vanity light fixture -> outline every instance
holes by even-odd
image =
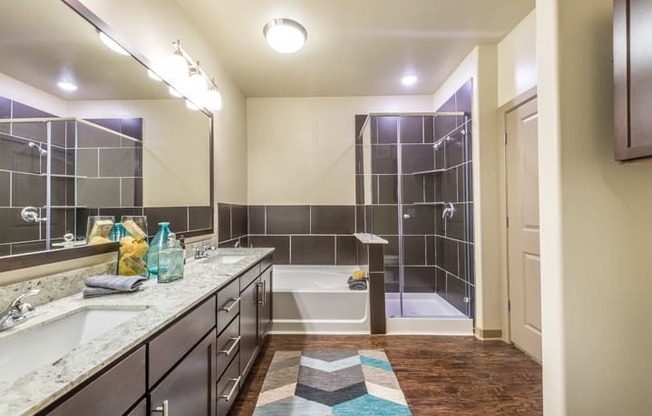
[[[103,32],[99,31],[99,36],[101,40],[109,49],[122,55],[129,55],[129,53],[116,42]]]
[[[196,110],[203,108],[212,111],[216,111],[222,109],[222,98],[217,85],[213,78],[209,78],[200,66],[198,61],[194,61],[181,47],[179,39],[173,43],[175,49],[174,53],[169,62],[172,68],[168,73],[169,93],[176,97],[186,96],[186,105],[189,109]]]
[[[180,40],[176,40],[178,41],[172,43],[175,45],[175,51],[173,55],[169,58],[169,76],[172,80],[177,81],[181,80],[188,77],[189,66],[188,61],[182,52],[180,44]]]
[[[75,91],[79,88],[74,84],[69,81],[63,80],[57,83],[58,87],[66,91],[71,92]]]
[[[274,18],[266,23],[263,29],[264,36],[271,47],[278,52],[288,54],[299,51],[304,45],[307,39],[307,31],[301,24],[293,20],[285,18]]]
[[[401,80],[402,84],[406,86],[410,86],[415,84],[418,80],[418,77],[415,75],[405,75]]]

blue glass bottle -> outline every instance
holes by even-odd
[[[165,248],[168,240],[168,236],[170,233],[169,222],[160,222],[158,230],[153,239],[151,240],[147,255],[147,265],[149,272],[149,279],[158,278],[158,272],[159,254],[161,250]]]

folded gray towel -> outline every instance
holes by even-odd
[[[347,281],[350,290],[367,290],[367,286],[368,286],[366,277],[362,279],[354,280],[350,277]]]
[[[83,290],[83,297],[94,297],[121,293],[125,293],[137,291],[143,282],[148,279],[141,276],[137,276],[129,277],[113,275],[102,275],[87,278],[85,282],[87,287]]]

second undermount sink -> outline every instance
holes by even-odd
[[[145,310],[145,307],[125,309],[101,309],[97,308],[77,310],[70,314],[47,321],[32,328],[22,329],[18,327],[8,330],[16,333],[7,333],[6,337],[0,338],[0,383],[17,379],[21,376],[47,364],[52,364],[69,353],[75,348],[99,336],[136,316]]]
[[[205,262],[221,264],[228,265],[237,263],[245,258],[247,256],[235,255],[216,255],[208,258],[204,260]]]

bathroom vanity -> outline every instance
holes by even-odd
[[[49,362],[15,379],[0,382],[0,415],[54,415],[134,416],[157,415],[173,416],[204,415],[211,416],[227,414],[255,360],[271,325],[272,249],[219,249],[208,258],[194,261],[186,266],[185,279],[166,284],[147,281],[138,293],[89,299],[76,295],[38,307],[36,313],[22,326],[0,334],[0,345],[23,331],[27,334],[46,330],[54,322],[83,311],[130,311],[126,321],[72,349],[69,353],[53,362]]]

